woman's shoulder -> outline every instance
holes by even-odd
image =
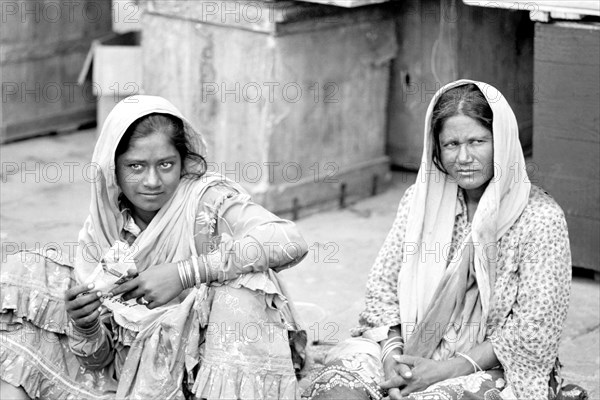
[[[243,196],[245,200],[250,200],[250,196],[237,184],[223,177],[217,176],[212,176],[208,177],[202,177],[195,180],[192,184],[194,185],[205,186],[200,192],[199,202],[204,204],[211,205],[222,204],[227,199]]]
[[[528,203],[525,210],[535,214],[537,216],[557,216],[564,217],[564,212],[560,206],[550,194],[541,188],[535,185],[531,185]]]
[[[406,206],[410,205],[410,203],[413,197],[415,192],[416,185],[417,184],[413,183],[406,189],[401,199],[400,204],[402,206]]]
[[[415,184],[412,184],[405,190],[401,198],[397,207],[396,212],[395,218],[396,223],[404,224],[409,213],[410,207],[412,203],[412,200],[414,196],[415,188]]]
[[[551,195],[541,188],[535,185],[531,185],[528,203],[527,204],[520,219],[528,224],[530,227],[543,226],[556,223],[564,224],[566,225],[564,212],[560,206]]]

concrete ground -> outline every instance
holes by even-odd
[[[377,196],[355,203],[345,209],[321,212],[302,219],[297,222],[310,246],[310,252],[303,264],[282,273],[303,318],[311,341],[338,342],[349,336],[348,330],[354,325],[363,306],[365,285],[369,270],[393,220],[397,205],[404,191],[414,180],[414,174],[394,173],[392,188]],[[78,232],[86,216],[90,197],[88,180],[93,178],[93,167],[89,164],[95,140],[95,129],[71,134],[39,138],[1,146],[0,159],[2,167],[0,199],[0,236],[3,252],[11,253],[20,248],[43,248],[50,243],[56,243],[66,250],[76,242]],[[560,354],[567,381],[580,384],[590,392],[590,398],[600,400],[600,345],[599,341],[600,313],[600,284],[592,279],[574,276],[571,303],[560,349]]]

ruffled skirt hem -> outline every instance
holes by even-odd
[[[247,370],[240,368],[231,368],[220,365],[212,365],[203,362],[198,372],[192,391],[197,398],[206,399],[294,399],[300,398],[297,380],[295,375],[284,375],[271,372],[259,373],[253,370]]]
[[[196,332],[194,343],[187,343],[185,368],[190,372],[195,369],[191,395],[195,398],[217,399],[296,399],[300,397],[297,381],[289,352],[289,343],[282,341],[276,343],[265,340],[272,335],[270,329],[277,329],[277,338],[287,337],[287,325],[281,319],[280,311],[287,303],[285,296],[267,274],[256,274],[209,289],[212,295],[195,306],[208,313],[191,325],[205,333]],[[0,337],[3,342],[0,351],[0,370],[4,381],[15,386],[21,386],[31,398],[64,399],[115,399],[122,389],[112,375],[114,368],[94,371],[83,368],[68,346],[69,325],[63,297],[73,279],[72,268],[37,254],[21,254],[11,258],[2,266],[0,285],[2,290],[0,322]],[[207,340],[209,328],[205,327],[208,319],[215,326],[245,323],[252,328],[263,318],[273,322],[265,324],[259,341],[245,345],[237,340],[226,344],[239,350],[242,355],[238,357],[219,347],[201,346],[200,336]],[[151,383],[144,379],[147,358],[140,354],[139,376],[144,382],[130,382],[135,385]],[[118,330],[115,338],[121,348],[125,342],[125,332]],[[169,342],[170,335],[158,335],[162,349],[163,339]],[[240,357],[253,361],[248,363],[238,363]],[[234,313],[231,308],[233,304],[242,308]],[[223,357],[211,359],[215,352]],[[253,319],[246,321],[241,320],[251,315]],[[133,336],[127,342],[137,341]],[[222,337],[215,336],[219,344]],[[172,377],[176,384],[180,379]]]
[[[8,331],[19,328],[24,321],[28,321],[46,331],[63,334],[67,332],[68,320],[64,302],[64,292],[68,289],[72,271],[71,267],[56,263],[37,253],[22,252],[8,258],[7,263],[3,265],[0,280],[0,287],[2,294],[0,301],[0,330]]]
[[[22,331],[2,332],[2,348],[0,352],[0,372],[2,380],[14,386],[23,388],[30,398],[61,400],[86,399],[103,400],[114,399],[114,390],[116,383],[106,375],[107,371],[87,371],[79,366],[75,356],[67,351],[66,336],[50,333],[25,321]]]

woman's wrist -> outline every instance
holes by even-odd
[[[385,363],[385,360],[393,355],[400,355],[403,353],[404,345],[404,341],[402,337],[394,331],[391,330],[386,340],[380,342],[381,348],[381,361]]]
[[[384,346],[382,349],[381,354],[381,361],[385,363],[385,360],[393,355],[401,355],[403,351],[404,345],[404,343],[399,341],[388,341]]]
[[[447,373],[447,376],[444,377],[444,379],[457,378],[455,377],[465,376],[469,375],[475,372],[472,364],[468,360],[460,356],[456,356],[447,360],[443,361],[444,365],[444,369]]]
[[[200,272],[200,268],[199,261],[197,257],[192,256],[191,260],[192,268],[193,266],[194,280],[194,286],[199,288],[202,282],[202,278]],[[203,280],[206,281],[206,279]]]
[[[180,280],[184,290],[194,287],[199,287],[203,283],[208,283],[208,272],[205,257],[202,257],[202,263],[199,257],[192,256],[192,257],[186,260],[181,260],[176,263]]]
[[[191,260],[189,259],[187,260],[183,260],[176,263],[181,283],[184,290],[193,287],[195,283],[195,278]]]
[[[71,318],[71,323],[73,327],[73,329],[79,333],[81,335],[85,337],[93,337],[101,330],[100,321],[98,317],[91,325],[85,326],[81,326],[77,325]]]

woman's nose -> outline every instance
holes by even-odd
[[[149,187],[156,187],[160,186],[160,177],[155,168],[149,168],[146,174],[145,174],[143,182],[144,186]]]
[[[472,158],[469,150],[467,144],[464,144],[459,147],[458,157],[457,155],[457,161],[460,163],[468,163],[472,161]]]

